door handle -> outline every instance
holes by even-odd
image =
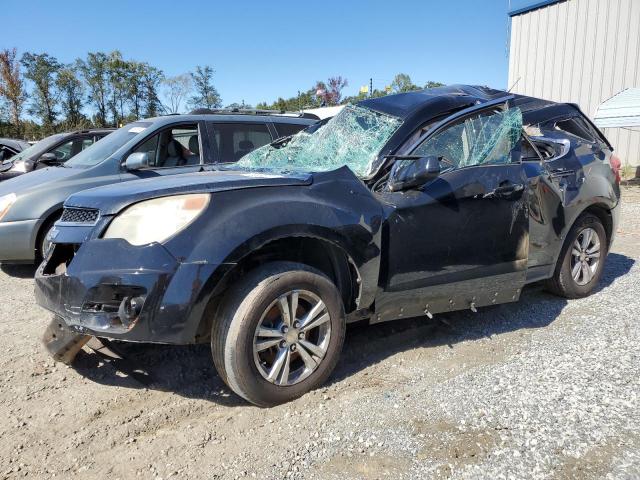
[[[498,187],[492,191],[484,195],[483,198],[510,198],[516,194],[521,193],[524,189],[524,184],[509,184],[502,186]]]
[[[559,169],[554,169],[550,171],[549,177],[552,179],[561,178],[574,175],[576,170],[557,168]]]

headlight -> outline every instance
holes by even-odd
[[[129,207],[117,216],[111,223],[102,238],[123,238],[133,245],[143,245],[155,242],[161,243],[185,228],[197,218],[208,206],[210,194],[189,194],[164,197],[140,202]]]
[[[8,212],[11,206],[13,205],[17,198],[14,193],[11,193],[0,197],[0,221]]]

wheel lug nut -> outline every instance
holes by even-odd
[[[299,322],[295,321],[297,322],[294,322],[293,327],[297,329],[297,327],[298,329],[300,325]]]
[[[294,344],[290,346],[290,350],[291,352],[295,352],[296,350],[296,345]]]
[[[289,332],[288,331],[288,327],[287,326],[283,326],[282,328],[282,332],[285,333]]]
[[[299,339],[303,339],[305,338],[305,334],[301,332],[300,332],[298,336]]]
[[[280,343],[280,347],[283,348],[285,348],[287,345],[286,341],[282,340]]]

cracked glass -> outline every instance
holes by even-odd
[[[428,138],[414,150],[413,155],[442,157],[442,169],[459,168],[480,165],[502,164],[511,163],[511,152],[519,143],[522,132],[522,115],[519,108],[508,108],[510,109],[485,112],[467,118],[447,127],[443,130]]]
[[[366,178],[374,174],[383,160],[378,158],[379,152],[402,123],[400,119],[359,106],[347,105],[342,111],[313,133],[303,131],[284,141],[278,141],[257,149],[241,158],[237,163],[222,166],[223,168],[256,171],[288,173],[293,172],[314,172],[334,170],[344,166],[348,167],[359,177]]]

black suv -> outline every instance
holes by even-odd
[[[15,177],[34,170],[54,165],[61,165],[99,140],[111,133],[114,129],[106,128],[102,129],[93,129],[62,133],[49,136],[3,162],[0,168],[0,181]]]
[[[451,86],[372,99],[348,107],[313,133],[304,132],[251,153],[235,164],[211,172],[134,182],[82,192],[69,198],[55,232],[54,245],[35,275],[37,303],[56,314],[48,337],[51,353],[72,352],[92,335],[128,341],[184,344],[209,340],[218,374],[239,395],[262,407],[290,400],[323,383],[337,363],[347,322],[368,319],[371,323],[518,301],[524,285],[543,279],[550,290],[569,299],[588,295],[597,284],[619,220],[619,163],[606,139],[575,105],[559,104],[480,87]]]

